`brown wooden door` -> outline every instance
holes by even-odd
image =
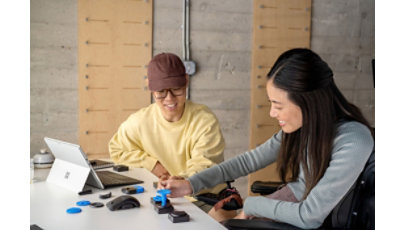
[[[79,109],[79,143],[91,159],[108,157],[108,142],[121,124],[130,114],[151,103],[150,95],[145,83],[147,65],[152,56],[152,18],[153,0],[78,0],[78,75]]]
[[[267,74],[279,55],[286,50],[299,47],[306,48],[310,48],[311,0],[253,0],[253,28],[251,74],[251,100],[250,141],[250,148],[254,148],[269,139],[272,135],[280,130],[277,120],[270,118],[269,114],[270,106],[266,93],[266,88]],[[276,164],[273,164],[248,176],[249,195],[253,195],[250,191],[250,187],[253,182],[257,180],[274,181],[280,181],[276,169]]]

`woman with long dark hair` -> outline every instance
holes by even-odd
[[[235,218],[244,218],[263,217],[290,224],[303,228],[316,228],[322,225],[323,221],[349,190],[360,174],[374,147],[374,134],[373,130],[358,108],[347,101],[334,83],[333,73],[327,64],[315,53],[307,49],[293,49],[281,54],[268,74],[267,89],[268,98],[271,104],[270,117],[277,119],[281,127],[280,131],[263,144],[252,150],[194,175],[185,180],[174,178],[161,182],[161,186],[172,191],[171,197],[177,197],[196,193],[204,188],[209,188],[221,183],[244,176],[263,168],[274,162],[277,162],[279,174],[283,182],[288,183],[283,188],[268,196],[248,197],[245,201],[243,211]]]

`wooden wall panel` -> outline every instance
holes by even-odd
[[[306,48],[310,48],[311,0],[253,0],[253,28],[251,74],[251,93],[250,148],[254,148],[267,140],[274,134],[280,130],[278,121],[269,117],[270,104],[267,97],[266,90],[267,74],[274,63],[280,54],[289,49],[299,47]],[[249,195],[255,195],[250,192],[250,187],[253,182],[257,180],[268,180],[280,181],[276,169],[276,164],[273,164],[248,176]]]
[[[145,83],[147,65],[152,56],[152,22],[153,0],[78,0],[78,42],[79,116],[79,142],[90,159],[108,157],[108,142],[116,131],[118,127],[129,115],[150,104],[150,95]]]

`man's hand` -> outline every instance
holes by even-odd
[[[157,189],[165,189],[161,183],[163,181],[165,181],[169,179],[178,180],[184,180],[184,178],[180,176],[174,176],[164,175],[160,177],[159,176],[159,181]]]
[[[170,194],[166,196],[174,198],[177,197],[181,197],[187,195],[191,195],[193,192],[190,182],[181,177],[177,176],[172,176],[174,177],[171,177],[167,180],[160,181],[160,185],[162,188],[171,190],[171,194]]]
[[[253,216],[249,216],[245,215],[244,211],[242,210],[238,215],[233,218],[236,219],[253,219],[254,217]]]
[[[159,178],[167,178],[171,175],[170,174],[162,164],[158,161],[157,161],[156,165],[154,167],[151,172],[156,176]]]

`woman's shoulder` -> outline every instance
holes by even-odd
[[[369,147],[374,145],[374,139],[369,128],[365,125],[359,122],[355,121],[346,121],[338,123],[337,132],[335,140],[335,145],[347,145],[348,143],[352,143],[355,145]]]
[[[355,133],[367,135],[371,135],[370,129],[365,125],[357,121],[342,121],[338,123],[337,132],[338,135],[346,133]]]

